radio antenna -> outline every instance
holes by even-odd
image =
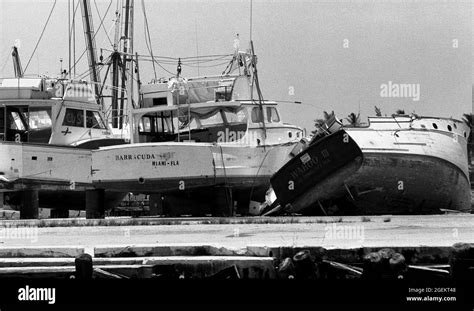
[[[252,43],[252,10],[253,12],[252,3],[254,1],[250,0],[250,33],[249,38],[250,36],[250,40]]]

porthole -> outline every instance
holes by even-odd
[[[457,126],[454,122],[453,125],[456,130],[457,128]]]
[[[433,123],[432,125],[434,129],[437,129],[438,127],[436,123]]]
[[[452,131],[452,129],[451,125],[447,125],[448,130],[451,131]]]
[[[466,132],[463,132],[464,137],[467,138]]]

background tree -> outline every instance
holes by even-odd
[[[470,132],[468,138],[468,157],[469,165],[471,165],[472,158],[474,155],[474,135],[473,131],[474,127],[474,114],[472,113],[465,113],[462,120],[466,123],[465,124],[469,126],[470,130]]]
[[[318,129],[322,127],[325,123],[325,120],[323,119],[317,119],[313,122],[315,122],[315,129],[311,132],[314,136],[317,133]]]
[[[311,133],[314,135],[317,133],[318,129],[322,127],[333,115],[334,117],[334,111],[333,111],[330,113],[329,113],[326,111],[324,111],[323,114],[324,118],[322,119],[320,118],[315,120],[315,131],[314,129]]]
[[[375,107],[374,105],[375,111],[376,116],[382,116],[382,114],[380,108],[379,109],[376,105]]]
[[[348,121],[349,125],[355,127],[360,126],[360,113],[356,114],[352,112],[353,113],[350,113],[346,119]]]
[[[329,113],[325,111],[324,112],[324,120],[327,121],[332,117],[334,116],[334,111],[331,111],[331,113]]]

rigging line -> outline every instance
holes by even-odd
[[[194,60],[198,59],[198,58],[194,56],[186,57],[178,57],[158,56],[154,56],[155,60],[158,59],[164,59],[178,61],[176,60],[181,59],[182,62],[188,60]],[[235,54],[215,54],[213,55],[205,55],[199,56],[199,59],[205,58],[216,57],[228,57],[232,58]],[[136,57],[136,54],[126,53],[118,51],[119,54],[124,55]],[[150,58],[150,56],[148,55],[138,54],[139,58]],[[113,52],[115,51],[111,50],[105,48],[102,50],[109,52]]]
[[[144,17],[144,26],[146,29],[146,36],[145,40],[147,44],[147,47],[149,51],[151,58],[154,59],[152,45],[148,22],[146,12],[145,5],[145,1],[143,0],[141,1],[142,5],[142,9]],[[155,64],[155,62],[153,62],[152,61],[155,80],[157,79],[156,69]]]
[[[107,33],[109,36],[112,31],[113,29],[114,31],[115,25],[115,21],[114,21],[111,26]],[[113,47],[113,42],[112,44],[112,49]],[[105,39],[104,40],[105,42]],[[110,42],[110,39],[109,40]]]
[[[202,64],[209,64],[206,66],[216,66],[207,63],[214,63],[223,60],[215,59],[213,60],[204,61],[196,62],[191,62],[181,63],[181,65],[186,66],[198,66]],[[168,65],[176,65],[176,61],[165,61],[161,60],[157,62],[160,62],[161,64]],[[153,60],[151,59],[142,59],[142,61],[147,61],[151,62]],[[223,61],[225,62],[218,63],[221,64],[227,64],[228,62],[228,60]],[[156,58],[155,61],[157,61]]]
[[[269,154],[271,149],[267,149],[264,157],[261,162],[255,176],[252,182],[251,188],[250,191],[249,199],[252,200],[252,197],[255,183],[258,177],[260,170],[264,163],[266,159]]]
[[[75,19],[77,10],[79,6],[80,2],[78,2],[76,6],[74,3],[74,0],[72,1],[73,5],[72,19],[69,28],[69,36],[68,34],[69,40],[69,51],[71,48],[71,44],[73,49],[72,53],[73,53],[72,57],[70,54],[69,59],[70,57],[69,64],[69,75],[70,79],[72,77],[72,73],[71,60],[75,63]],[[68,0],[68,6],[70,1]]]
[[[193,67],[200,67],[198,66],[205,67],[215,67],[225,65],[229,62],[226,61],[225,62],[221,62],[216,64],[204,65],[199,65],[199,63],[195,64],[183,64],[185,65],[181,64],[184,66]]]
[[[91,70],[90,68],[88,69],[83,73],[79,75],[79,79],[83,79],[84,78],[88,75],[90,75]],[[104,66],[101,64],[96,64],[96,71],[97,69],[100,74],[100,71],[106,66]]]
[[[105,28],[105,26],[102,27],[102,28],[108,39],[112,47],[113,45],[113,44]],[[101,15],[97,5],[96,0],[94,0],[94,4],[97,12],[97,16],[98,15],[100,19],[101,17]],[[110,0],[110,2],[106,11],[107,12],[108,12],[110,7],[112,4],[113,0]],[[99,32],[101,27],[99,25],[99,29],[96,31]]]
[[[71,16],[70,1],[68,0],[68,75],[70,79],[71,77],[71,38],[71,34],[70,30],[71,24]]]
[[[75,63],[76,59],[76,12],[80,3],[79,0],[76,7],[74,10],[73,15],[71,28],[72,34],[72,40],[73,56],[73,60]],[[76,69],[74,66],[73,77],[75,77],[76,73]],[[75,0],[72,0],[73,6],[74,7]]]
[[[227,175],[226,168],[224,160],[223,152],[223,148],[222,145],[219,145],[220,149],[221,158],[222,164],[224,175],[224,185],[227,185]]]
[[[196,52],[198,59],[198,63],[197,70],[198,76],[200,75],[199,66],[199,52],[198,43],[197,26],[197,21],[195,18],[195,34],[196,48]]]
[[[98,29],[100,29],[103,24],[104,20],[107,15],[110,8],[110,3],[109,5],[106,12],[105,13],[103,18],[102,18],[99,26]],[[78,63],[82,58],[87,51],[87,47],[82,53],[77,61],[74,63],[73,68],[76,68],[76,66]],[[92,40],[94,40],[98,33],[98,31],[96,31],[93,36]]]
[[[223,54],[221,55],[202,55],[198,57],[191,57],[181,58],[181,62],[183,63],[190,62],[202,62],[207,61],[218,60],[226,58],[231,59],[232,55],[227,54]],[[158,56],[154,58],[156,58],[160,59],[161,58],[164,60],[176,61],[179,60],[179,56],[178,58],[170,57]]]
[[[75,8],[73,10],[73,16],[72,23],[69,30],[69,35],[71,36],[73,32],[73,27],[75,20],[76,13],[80,3],[79,1],[75,6]]]
[[[159,62],[155,60],[154,63],[155,61],[157,65],[165,71],[170,74],[174,76],[176,74],[172,72],[163,67]]]
[[[57,0],[55,0],[53,4],[46,22],[44,26],[40,36],[31,55],[23,72],[26,73],[28,67],[31,61],[41,40],[49,22],[51,16],[53,12],[57,2]]]
[[[224,63],[220,63],[212,65],[199,65],[199,63],[196,67],[196,65],[184,65],[184,66],[196,68],[197,66],[197,68],[201,67],[208,68],[215,67],[219,67],[224,65],[228,63],[229,62],[222,62]]]
[[[198,64],[212,62],[220,61],[224,59],[225,59],[227,63],[229,58],[225,56],[221,57],[218,57],[210,59],[206,59],[202,60],[201,59],[191,60],[182,61],[181,64]],[[176,60],[161,60],[162,63],[170,63],[175,64],[176,62]]]

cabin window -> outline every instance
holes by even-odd
[[[106,128],[104,123],[98,111],[91,111],[87,110],[86,113],[86,127],[89,128],[104,129]]]
[[[173,121],[175,125],[180,130],[191,130],[200,128],[200,124],[193,115],[189,118],[188,114],[183,114],[173,120]],[[177,119],[178,123],[175,123]]]
[[[262,111],[260,107],[253,107],[251,113],[251,119],[253,123],[259,123],[263,122],[263,118]]]
[[[236,123],[247,123],[247,118],[243,109],[239,109],[238,111],[234,113],[235,112],[224,111],[224,113],[227,123],[231,124]]]
[[[274,107],[267,107],[266,109],[267,117],[267,121],[270,122],[274,122],[276,123],[280,121],[280,117],[279,117],[277,109]]]
[[[15,111],[11,111],[11,118],[10,129],[19,130],[25,131],[25,126],[23,123],[19,112]]]
[[[452,131],[452,128],[449,124],[447,127],[449,131]]]
[[[438,127],[436,123],[432,123],[433,128],[435,129],[439,128]]]
[[[149,117],[144,117],[140,119],[139,126],[139,132],[151,132],[151,122]]]
[[[65,126],[84,127],[84,112],[83,110],[68,108],[66,110],[65,117],[63,123],[64,127]]]
[[[48,108],[35,108],[31,107],[28,112],[29,126],[30,129],[43,129],[50,128],[52,127],[51,114],[51,110]]]
[[[207,126],[220,125],[224,124],[224,122],[221,114],[220,111],[216,111],[215,113],[210,116],[206,118],[200,118],[200,122],[202,126],[206,127]]]
[[[158,132],[171,132],[170,126],[169,123],[169,118],[165,117],[166,116],[162,116],[160,117],[156,117],[154,118],[155,130],[156,128]]]

